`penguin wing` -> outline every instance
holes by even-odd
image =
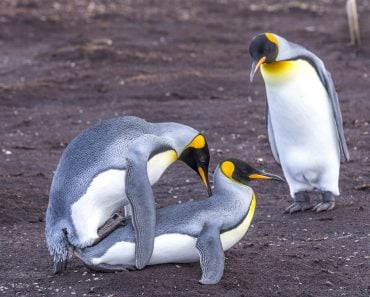
[[[270,118],[268,105],[266,102],[266,113],[265,117],[267,130],[270,147],[274,158],[277,163],[280,164],[280,161],[277,149],[274,135],[271,120],[271,116]]]
[[[220,232],[219,228],[213,225],[206,224],[203,228],[198,238],[196,243],[196,247],[200,255],[200,263],[202,271],[202,277],[199,283],[206,284],[215,284],[219,282],[223,275],[224,267],[224,252],[222,246],[220,238]]]
[[[152,255],[154,245],[156,218],[156,213],[153,193],[147,172],[147,162],[152,152],[156,151],[165,146],[163,139],[157,136],[145,134],[136,140],[131,146],[127,160],[125,192],[132,208],[132,223],[134,228],[136,243],[135,258],[137,268],[141,269],[147,265]]]
[[[325,66],[322,60],[315,55],[311,52],[306,49],[295,44],[295,51],[298,51],[299,53],[295,59],[303,59],[310,63],[315,69],[318,74],[320,79],[326,90],[329,96],[334,116],[338,136],[339,144],[341,152],[344,157],[345,161],[349,161],[350,157],[344,134],[342,118],[338,97],[330,72],[326,70]]]

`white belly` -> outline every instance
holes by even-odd
[[[265,80],[269,110],[276,146],[284,173],[292,190],[293,182],[298,182],[297,187],[302,187],[302,184],[307,184],[308,188],[297,190],[308,190],[314,187],[329,187],[333,192],[338,192],[337,186],[339,170],[340,156],[337,134],[331,103],[327,93],[313,67],[307,61],[297,60],[287,74],[280,77],[267,71],[262,71]]]
[[[101,173],[94,178],[84,195],[71,206],[71,217],[82,247],[90,244],[98,238],[97,230],[101,226],[111,217],[114,212],[125,205],[129,205],[125,192],[125,184],[126,170],[121,170],[111,169]],[[151,185],[158,181],[160,177],[169,165],[177,159],[175,151],[167,151],[154,156],[150,159],[147,165],[147,174]]]
[[[97,229],[105,223],[116,210],[128,203],[125,193],[125,184],[126,170],[121,170],[112,169],[104,172],[95,177],[84,195],[71,206],[71,215],[77,234],[82,245],[88,245],[93,241],[98,238]]]
[[[155,238],[153,253],[149,265],[152,265],[164,263],[185,263],[199,261],[199,255],[195,246],[197,238],[187,235],[174,233],[172,234],[167,234],[161,235]],[[102,263],[112,265],[122,265],[135,266],[135,243],[121,241],[123,242],[118,242],[108,249],[102,257],[92,259],[92,263],[95,265],[102,264]]]
[[[164,234],[155,238],[153,254],[150,260],[149,265],[169,263],[186,263],[199,261],[200,257],[196,245],[197,238],[188,235],[176,233]],[[103,256],[91,260],[94,265],[103,264],[116,265],[135,266],[135,243],[122,241],[116,243],[108,249]],[[256,201],[254,194],[253,195],[248,214],[240,224],[233,229],[230,230],[221,234],[220,238],[223,250],[225,251],[229,249],[242,239],[249,227],[255,211]]]

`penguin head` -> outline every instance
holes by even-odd
[[[210,159],[209,151],[207,142],[205,138],[202,134],[197,134],[183,150],[180,155],[179,159],[186,163],[189,167],[196,171],[199,176],[206,187],[209,195],[210,197],[212,194],[211,188],[209,183],[208,172],[209,161]]]
[[[254,37],[249,47],[249,52],[252,58],[252,63],[250,75],[250,80],[252,83],[254,75],[258,69],[262,64],[267,63],[275,62],[278,56],[279,52],[279,41],[280,37],[275,34],[271,33],[264,33]]]
[[[226,159],[220,163],[220,169],[223,174],[228,178],[233,181],[246,185],[252,180],[259,179],[269,180],[286,181],[282,177],[269,173],[263,172],[238,159]]]

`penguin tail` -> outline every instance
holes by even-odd
[[[48,224],[47,220],[45,232],[48,249],[53,258],[54,265],[53,270],[54,274],[61,273],[66,270],[69,256],[69,251],[70,245],[67,237],[68,233],[68,229],[65,224],[61,222],[57,224]]]

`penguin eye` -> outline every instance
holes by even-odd
[[[265,53],[271,53],[273,50],[273,46],[270,44],[266,44],[264,49]]]
[[[206,163],[206,156],[201,156],[199,159],[200,162],[202,163]]]

